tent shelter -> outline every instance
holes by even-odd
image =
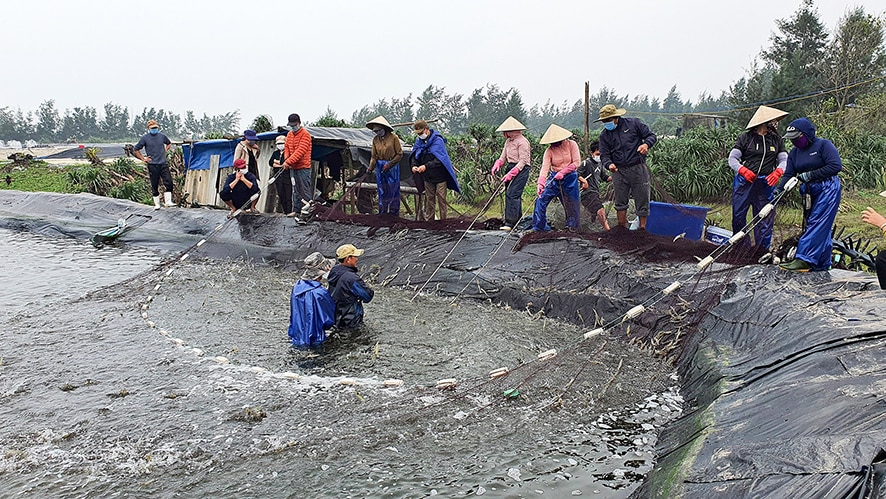
[[[350,179],[369,164],[373,134],[369,129],[360,128],[306,127],[312,138],[312,184],[324,194],[331,192],[332,182]],[[231,139],[207,140],[183,144],[184,162],[187,170],[184,189],[189,195],[190,202],[203,205],[226,207],[217,195],[227,175],[233,171],[233,155],[237,144],[242,138]],[[257,207],[262,212],[274,212],[277,206],[276,191],[267,184],[273,174],[268,162],[274,150],[276,137],[283,133],[274,131],[258,134],[261,153],[258,160],[261,194]],[[411,173],[408,169],[401,169],[402,190],[407,193],[415,190],[411,185]],[[366,187],[374,189],[374,178],[367,178]],[[410,149],[404,144],[404,158],[408,157]],[[284,174],[276,181],[289,181]]]

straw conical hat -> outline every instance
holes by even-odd
[[[561,127],[555,124],[551,124],[542,137],[539,142],[541,144],[550,144],[564,140],[572,136],[572,132]]]
[[[389,131],[393,131],[392,127],[386,119],[381,114],[365,124],[368,129],[372,124],[380,125],[384,127]]]
[[[764,106],[760,106],[755,113],[749,122],[746,128],[750,129],[773,120],[776,120],[787,116],[789,113],[770,107]]]
[[[525,126],[512,116],[509,116],[496,130],[496,132],[519,131],[526,130]]]

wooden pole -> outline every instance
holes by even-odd
[[[589,146],[589,82],[585,82],[584,95],[585,100],[584,101],[584,149],[586,157],[590,155]]]

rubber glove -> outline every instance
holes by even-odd
[[[749,182],[754,182],[756,179],[756,174],[744,166],[740,166],[738,173],[743,177]]]
[[[499,159],[495,161],[493,166],[491,172],[492,175],[496,175],[496,174],[499,170],[503,164],[503,160]]]
[[[775,186],[777,184],[784,172],[783,170],[777,168],[771,173],[766,177],[767,184],[771,187]]]
[[[503,177],[503,182],[510,182],[514,178],[520,173],[521,169],[515,166]]]
[[[392,167],[392,164],[390,163],[386,163],[383,167],[383,172],[387,173]]]
[[[560,181],[567,175],[575,171],[576,170],[576,166],[573,162],[554,174],[554,179]]]
[[[807,172],[803,172],[797,175],[798,180],[802,182],[807,183],[811,181],[812,179],[812,172],[808,171]]]

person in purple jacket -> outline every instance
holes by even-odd
[[[841,199],[841,183],[838,175],[843,166],[839,153],[831,141],[816,136],[815,125],[806,117],[791,121],[784,138],[790,139],[794,147],[788,154],[786,170],[776,192],[780,193],[789,179],[795,177],[802,182],[800,193],[804,201],[804,218],[806,222],[806,228],[799,240],[795,258],[779,266],[784,270],[800,272],[828,270],[832,262],[832,242],[831,233]]]

